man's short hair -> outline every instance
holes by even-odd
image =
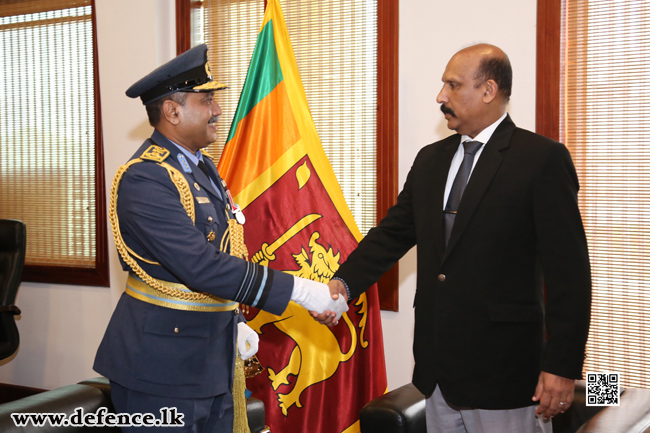
[[[155,127],[159,124],[162,119],[162,106],[166,100],[171,100],[176,102],[182,106],[185,105],[188,93],[186,92],[176,92],[157,100],[150,103],[145,106],[148,116],[149,122],[151,126]]]
[[[474,77],[477,85],[482,83],[490,79],[494,80],[498,86],[499,92],[506,102],[508,101],[511,95],[512,83],[512,69],[509,59],[506,54],[504,57],[486,55],[481,60]]]

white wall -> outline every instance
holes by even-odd
[[[498,0],[491,2],[476,0],[441,1],[437,0],[402,0],[400,4],[400,95],[399,104],[400,126],[400,186],[404,182],[412,161],[420,148],[449,134],[435,100],[444,68],[451,55],[462,47],[477,42],[488,42],[501,46],[510,57],[515,72],[510,114],[519,126],[534,130],[535,86],[535,44],[536,2],[532,0]],[[51,389],[95,376],[92,365],[95,353],[116,302],[123,290],[126,274],[121,269],[113,244],[110,240],[110,288],[22,283],[16,302],[23,312],[18,322],[22,345],[15,357],[0,363],[0,382],[39,388]],[[115,172],[151,133],[141,101],[128,99],[123,93],[133,82],[175,55],[174,0],[96,0],[99,63],[106,178],[108,190]],[[400,313],[382,312],[389,390],[410,382],[413,367],[412,348],[413,322],[412,302],[415,290],[415,252],[411,251],[400,263]]]

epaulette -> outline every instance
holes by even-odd
[[[156,145],[152,145],[146,149],[140,157],[140,159],[144,160],[148,160],[156,162],[162,162],[170,155],[170,151],[162,147]]]
[[[201,153],[205,156],[211,159],[212,160],[214,160],[214,156],[213,156],[209,153],[203,149],[201,149]]]

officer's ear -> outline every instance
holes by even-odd
[[[487,79],[483,84],[483,92],[482,98],[484,103],[488,104],[492,102],[498,95],[498,86],[495,80],[491,79]]]
[[[180,104],[170,99],[168,99],[163,102],[162,109],[162,115],[163,119],[172,124],[177,125],[180,121],[179,112],[179,108]]]

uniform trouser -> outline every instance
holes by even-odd
[[[537,405],[522,408],[503,410],[488,410],[473,408],[458,407],[450,404],[445,400],[438,385],[432,396],[426,399],[426,413],[427,433],[552,433],[552,424],[550,419],[545,421],[542,417],[537,418],[535,414]]]
[[[178,416],[174,417],[174,413],[183,415],[182,420],[183,426],[122,427],[122,433],[128,433],[135,432],[140,433],[161,431],[179,433],[232,433],[233,427],[233,403],[231,394],[222,394],[214,397],[193,399],[186,399],[171,397],[164,397],[143,393],[125,388],[111,380],[111,397],[116,413],[141,414],[151,414],[158,420],[163,420],[163,414],[167,414],[165,421],[178,421]]]

